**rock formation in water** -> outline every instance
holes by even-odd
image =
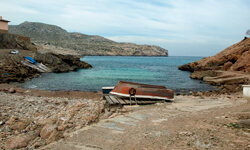
[[[196,79],[200,79],[210,83],[210,84],[218,86],[226,92],[234,92],[242,90],[242,84],[249,84],[250,76],[250,38],[244,38],[243,40],[227,48],[214,56],[205,58],[201,60],[186,64],[178,67],[178,69],[185,71],[192,71],[190,77]]]
[[[158,46],[150,45],[139,45],[131,43],[120,43],[104,38],[100,36],[92,35],[88,35],[75,32],[70,33],[63,29],[57,26],[40,23],[32,22],[25,22],[19,25],[9,26],[9,33],[17,34],[30,37],[32,42],[44,49],[52,49],[49,51],[54,51],[57,49],[67,49],[72,50],[84,56],[88,55],[109,56],[168,56],[168,51]]]
[[[240,42],[229,47],[217,54],[211,57],[204,58],[204,59],[187,64],[177,67],[181,70],[194,72],[192,71],[218,70],[229,71],[235,71],[250,72],[250,38],[246,38]]]
[[[77,71],[77,69],[90,68],[92,68],[93,67],[89,64],[83,61],[80,61],[80,57],[69,55],[59,55],[51,53],[36,53],[34,57],[34,59],[38,62],[40,62],[44,64],[52,70],[52,72],[60,73],[61,72]]]

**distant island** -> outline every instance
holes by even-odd
[[[27,22],[27,21],[19,25],[9,25],[9,33],[16,34],[23,36],[30,37],[32,43],[36,45],[41,49],[52,52],[59,51],[63,52],[64,50],[68,53],[74,53],[87,56],[146,56],[168,56],[168,51],[158,46],[152,45],[139,45],[131,43],[119,43],[100,36],[94,35],[88,35],[75,32],[68,32],[60,27],[53,25],[35,22]]]

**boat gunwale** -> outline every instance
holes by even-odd
[[[167,87],[159,85],[144,84],[140,83],[131,82],[125,81],[119,81],[118,84],[113,88],[115,89],[119,84],[123,84],[138,85],[142,87],[140,88],[156,88],[163,89],[167,89]]]
[[[153,99],[168,100],[172,101],[175,99],[173,98],[169,98],[157,96],[153,96],[141,95],[135,95],[136,98],[146,98]],[[123,94],[115,92],[112,92],[111,90],[110,94],[121,96],[126,97],[132,97],[128,94]]]

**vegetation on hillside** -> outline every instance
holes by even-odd
[[[9,32],[12,33],[30,37],[32,42],[36,44],[41,46],[46,45],[51,45],[51,47],[55,48],[57,47],[71,49],[76,51],[80,54],[87,55],[116,55],[149,56],[168,56],[168,51],[158,46],[146,45],[139,45],[131,43],[118,43],[100,36],[94,35],[88,35],[75,32],[70,33],[60,27],[54,25],[50,25],[42,23],[32,22],[25,22],[21,24],[9,26]]]

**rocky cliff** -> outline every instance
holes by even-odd
[[[75,32],[70,33],[63,29],[57,26],[40,23],[32,22],[25,22],[19,25],[9,26],[9,32],[12,33],[21,35],[31,37],[31,41],[37,45],[41,46],[41,48],[48,49],[52,49],[49,51],[53,51],[57,49],[69,49],[75,51],[80,54],[85,55],[99,55],[124,56],[128,55],[129,56],[168,56],[168,51],[158,46],[146,45],[139,45],[131,43],[118,43],[100,36],[92,35],[88,35]]]
[[[236,92],[242,90],[242,84],[250,84],[250,38],[244,38],[243,40],[229,47],[217,54],[211,57],[204,58],[204,59],[187,64],[178,67],[178,69],[185,71],[190,71],[192,72],[190,76],[191,78],[203,80],[213,85],[219,86],[222,90],[223,93],[229,93]]]
[[[217,54],[211,57],[208,57],[198,61],[183,65],[178,67],[180,70],[189,71],[195,71],[214,70],[233,71],[235,71],[250,72],[250,38],[246,38],[241,41],[229,47]]]

